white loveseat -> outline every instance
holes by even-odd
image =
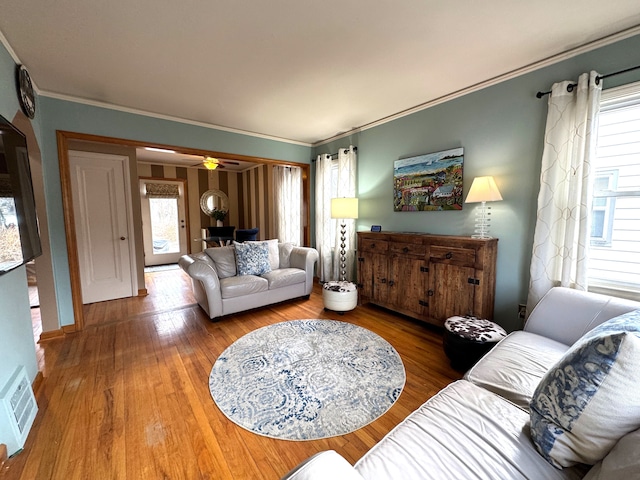
[[[207,249],[203,252],[182,256],[179,260],[179,265],[191,278],[194,295],[198,303],[211,319],[300,297],[309,296],[313,287],[314,268],[318,257],[317,251],[313,248],[292,246],[292,244],[280,243],[276,239],[263,242],[247,242],[242,245],[253,244],[267,244],[269,270],[259,275],[239,274],[236,253],[234,245]]]
[[[529,403],[541,379],[582,335],[611,318],[640,309],[640,303],[557,287],[548,292],[531,314],[523,331],[512,332],[465,374],[464,379],[450,384],[410,415],[370,450],[353,466],[334,451],[324,451],[308,459],[283,478],[290,480],[312,480],[333,478],[342,480],[505,479],[576,479],[601,480],[619,478],[627,480],[640,478],[640,429],[624,434],[604,458],[593,466],[579,465],[559,469],[551,465],[538,453],[531,439]],[[633,396],[633,388],[640,396],[640,385],[629,386]]]

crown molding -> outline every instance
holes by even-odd
[[[628,29],[599,39],[544,59],[457,91],[383,118],[363,125],[318,142],[312,144],[314,148],[346,137],[358,132],[372,128],[432,107],[483,89],[540,69],[560,62],[576,56],[617,42],[636,35],[640,33],[640,25]]]
[[[239,134],[269,140],[303,146],[311,147],[312,144],[304,142],[238,129],[183,118],[174,116],[161,114],[133,108],[92,100],[82,98],[48,91],[42,91],[40,95],[45,97],[87,105],[112,110],[144,116],[180,123]]]

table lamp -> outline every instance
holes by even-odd
[[[487,202],[504,200],[503,199],[492,176],[483,176],[474,178],[472,185],[468,193],[465,203],[476,203],[480,202],[481,204],[476,211],[476,220],[474,233],[471,238],[487,239],[492,237],[488,235],[490,218],[490,207],[485,206]]]

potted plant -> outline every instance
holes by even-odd
[[[211,217],[215,219],[216,221],[217,226],[221,226],[223,225],[223,221],[227,214],[227,211],[225,210],[214,209],[211,214]]]

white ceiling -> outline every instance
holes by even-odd
[[[312,144],[576,48],[602,38],[640,25],[640,3],[636,0],[582,0],[578,2],[551,0],[394,0],[163,0],[2,0],[0,30],[20,62],[26,65],[41,94],[66,96]]]

